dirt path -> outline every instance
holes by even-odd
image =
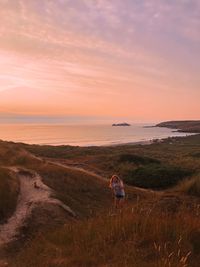
[[[66,165],[67,164],[60,163],[56,161],[47,160],[47,164],[48,163],[62,167],[66,168],[65,169],[77,171],[84,173],[88,175],[93,176],[93,177],[105,182],[108,183],[108,179],[103,177],[102,176],[97,174],[94,172],[84,169],[80,167],[74,167]]]
[[[71,208],[66,205],[59,200],[53,197],[53,191],[47,186],[42,182],[41,177],[37,173],[33,173],[28,171],[20,171],[16,168],[9,168],[13,171],[18,175],[20,182],[20,192],[17,205],[15,212],[9,219],[6,224],[0,225],[0,246],[10,242],[16,239],[19,233],[20,228],[23,226],[26,220],[31,214],[32,210],[37,206],[43,203],[53,204],[59,206],[71,215],[75,217],[76,215],[71,209]]]

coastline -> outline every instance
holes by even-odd
[[[101,148],[105,147],[106,148],[128,146],[146,146],[154,144],[159,144],[163,143],[168,140],[168,141],[172,141],[174,139],[185,139],[189,137],[200,135],[200,133],[187,133],[187,135],[183,136],[171,136],[163,138],[152,139],[140,141],[120,143],[109,144],[101,145],[88,145],[82,146],[78,145],[60,144],[59,145],[55,144],[39,144],[35,143],[31,144],[25,142],[21,142],[9,141],[0,139],[0,142],[3,142],[16,144],[21,145],[35,146],[58,147],[63,147],[82,148]]]
[[[165,138],[155,139],[148,140],[135,142],[131,142],[120,144],[111,145],[101,146],[99,147],[103,147],[120,146],[127,146],[131,145],[135,146],[139,145],[144,146],[153,144],[157,144],[162,143],[168,140],[170,141],[172,139],[184,139],[189,137],[194,136],[200,135],[200,133],[187,133],[187,135],[183,136],[173,136],[169,137],[171,136]]]
[[[200,120],[184,120],[182,121],[167,121],[156,124],[155,127],[159,127],[163,128],[174,129],[174,132],[185,133],[200,133]]]
[[[139,125],[137,124],[130,127],[121,127],[115,128],[107,125],[75,126],[62,126],[58,125],[52,126],[37,125],[33,127],[29,125],[28,127],[24,126],[17,126],[15,125],[10,128],[10,126],[7,127],[3,126],[0,128],[1,132],[0,139],[6,141],[10,142],[27,144],[31,145],[50,146],[60,146],[83,147],[111,147],[115,146],[138,145],[148,145],[154,143],[154,142],[159,143],[168,138],[173,137],[180,137],[197,134],[199,133],[190,133],[183,131],[180,132],[175,129],[174,130],[168,127],[161,127],[146,125]]]

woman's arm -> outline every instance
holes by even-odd
[[[120,182],[120,186],[123,190],[124,188],[124,184],[122,180]]]

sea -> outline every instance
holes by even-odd
[[[169,137],[181,136],[185,136],[189,134],[176,132],[172,129],[156,127],[149,127],[149,124],[132,124],[131,126],[127,126],[97,125],[63,125],[51,124],[47,125],[37,124],[0,124],[0,139],[6,141],[10,141],[30,144],[51,145],[60,145],[85,146],[103,146],[123,144],[134,143],[142,143],[144,144],[150,142],[155,139],[163,139]]]

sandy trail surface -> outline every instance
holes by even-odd
[[[70,207],[66,205],[59,200],[55,198],[52,190],[47,186],[43,183],[41,177],[36,173],[31,172],[27,171],[20,171],[16,168],[9,168],[13,171],[18,175],[20,182],[20,191],[17,205],[16,209],[14,213],[8,220],[5,224],[0,225],[0,246],[15,240],[19,236],[20,232],[20,228],[24,225],[26,220],[31,214],[34,208],[44,203],[58,205],[72,216],[76,216],[76,214],[72,211]]]
[[[81,172],[88,175],[93,176],[93,177],[105,182],[108,183],[108,179],[103,177],[100,175],[96,174],[96,173],[85,169],[80,167],[76,167],[61,163],[60,163],[56,161],[51,160],[47,160],[47,164],[48,163],[62,167],[66,168],[65,169],[77,171]]]

